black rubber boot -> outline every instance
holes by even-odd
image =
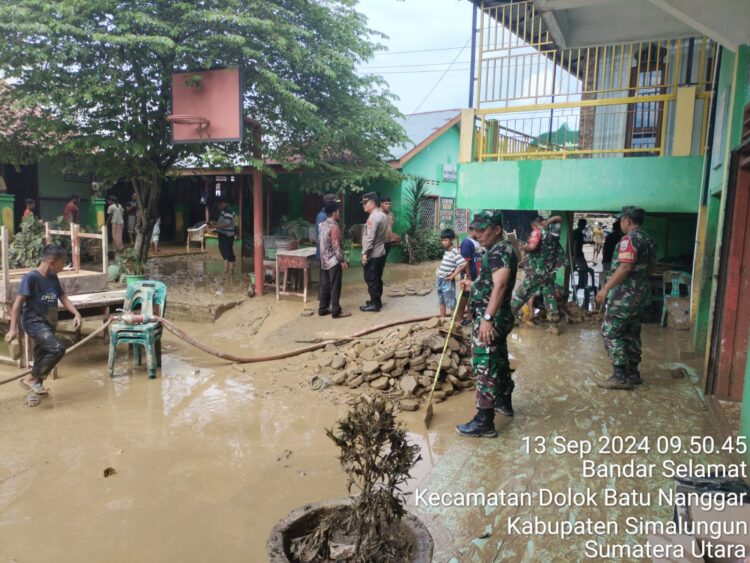
[[[628,368],[628,375],[631,382],[635,385],[641,385],[643,382],[637,364],[631,364]]]
[[[512,393],[506,393],[508,394],[497,395],[494,410],[499,413],[507,417],[513,417],[514,413],[512,405]]]
[[[494,424],[494,409],[478,409],[476,414],[472,420],[465,424],[456,425],[457,432],[462,435],[472,437],[497,437],[497,433]]]
[[[633,390],[635,386],[625,368],[617,366],[614,367],[613,375],[608,380],[596,382],[600,388],[616,390]]]

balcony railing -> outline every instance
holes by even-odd
[[[669,136],[677,132],[690,135],[689,150],[690,154],[702,154],[705,146],[709,104],[713,89],[716,59],[716,44],[705,38],[666,39],[561,50],[554,45],[531,1],[524,0],[481,9],[479,40],[476,113],[479,120],[474,156],[480,160],[527,158],[558,158],[604,156],[667,155],[675,144]],[[693,99],[682,104],[694,103],[689,112],[676,112],[678,93],[687,86]],[[683,120],[679,129],[676,125],[678,118]]]

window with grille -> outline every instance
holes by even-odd
[[[454,229],[457,233],[466,232],[468,231],[468,226],[470,223],[470,217],[471,213],[470,209],[456,209],[455,214],[454,225],[455,225]]]
[[[421,227],[432,228],[434,229],[437,225],[439,197],[431,196],[426,198],[420,202],[419,211],[419,224]]]

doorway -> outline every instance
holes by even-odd
[[[749,327],[747,321],[750,316],[750,218],[750,138],[739,150],[732,153],[723,238],[725,242],[722,246],[717,295],[710,347],[706,393],[725,400],[742,401],[747,356]]]

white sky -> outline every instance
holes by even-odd
[[[379,52],[374,59],[363,66],[359,71],[379,74],[389,82],[391,91],[400,98],[396,103],[400,111],[405,114],[443,109],[463,108],[468,106],[470,47],[472,5],[469,0],[360,0],[357,10],[367,16],[369,27],[385,34],[389,37],[380,41],[393,53]],[[444,71],[449,68],[455,58],[456,62],[440,81]],[[402,51],[422,51],[406,53]]]

